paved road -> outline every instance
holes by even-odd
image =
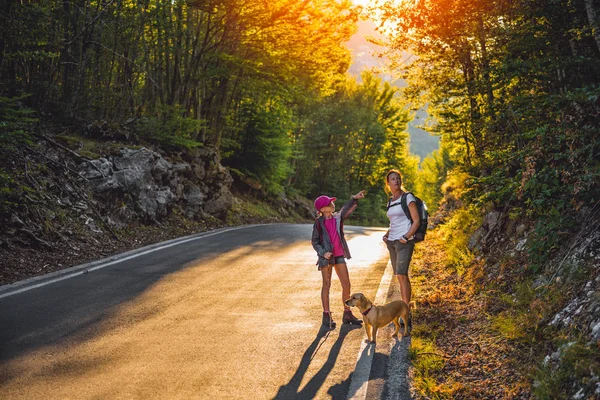
[[[0,399],[133,398],[189,399],[193,398],[278,399],[299,398],[398,398],[406,384],[404,366],[390,376],[390,370],[406,351],[409,341],[392,341],[384,331],[374,353],[372,346],[361,347],[365,331],[340,324],[336,330],[328,333],[320,329],[321,306],[319,297],[321,278],[315,266],[315,255],[309,241],[311,225],[272,224],[224,229],[170,244],[166,248],[132,253],[121,260],[98,264],[95,270],[65,279],[11,295],[0,289]],[[371,298],[396,296],[393,282],[379,289],[387,264],[387,252],[380,240],[382,230],[348,226],[345,231],[354,258],[348,261],[354,291],[361,291]],[[334,278],[331,295],[334,314],[341,318],[341,291],[338,279]],[[362,365],[370,357],[374,362],[366,372],[368,385],[358,385],[357,358]]]

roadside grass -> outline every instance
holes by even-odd
[[[429,399],[530,398],[529,372],[531,355],[527,347],[530,326],[522,324],[528,317],[526,313],[517,314],[512,311],[515,303],[523,305],[523,311],[531,295],[525,284],[522,290],[522,296],[514,297],[500,293],[499,286],[482,287],[482,282],[487,278],[483,263],[467,250],[469,230],[479,221],[468,213],[459,211],[455,219],[429,233],[425,242],[418,245],[413,258],[412,276],[413,292],[418,307],[415,311],[411,353],[412,373],[411,391],[414,399]],[[447,251],[457,246],[459,251]]]
[[[470,235],[481,222],[481,219],[478,214],[467,209],[460,209],[455,211],[451,218],[447,223],[440,225],[437,229],[442,237],[440,239],[445,241],[446,264],[454,269],[459,275],[463,275],[474,259],[474,254],[468,249],[468,243]]]
[[[421,329],[414,329],[412,333],[411,347],[409,351],[409,359],[412,364],[414,369],[413,378],[414,386],[417,391],[433,399],[452,399],[456,389],[457,381],[452,385],[445,384],[441,386],[437,381],[435,375],[443,369],[445,364],[444,358],[440,356],[441,351],[436,346],[434,340],[421,337],[427,334]]]
[[[413,298],[418,304],[413,316],[412,347],[409,354],[411,365],[411,392],[413,399],[527,399],[600,398],[597,391],[600,378],[600,351],[597,343],[587,341],[574,321],[564,321],[561,327],[550,323],[575,292],[582,290],[586,282],[594,281],[598,271],[580,266],[569,266],[560,279],[543,284],[540,275],[532,273],[525,261],[498,249],[491,258],[473,254],[467,248],[469,237],[481,222],[464,210],[458,210],[448,222],[431,231],[424,242],[417,245],[411,266]]]
[[[293,212],[286,211],[281,207],[278,208],[275,204],[264,201],[254,196],[234,191],[234,200],[231,209],[226,213],[225,223],[228,225],[237,225],[253,223],[261,223],[284,222],[290,223],[305,222],[311,221]]]

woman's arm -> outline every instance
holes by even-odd
[[[404,236],[409,239],[412,237],[417,230],[420,224],[420,218],[415,200],[414,202],[409,203],[409,211],[413,222],[409,230]],[[403,239],[400,240],[403,241]]]

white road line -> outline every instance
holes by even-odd
[[[364,332],[364,337],[361,343],[361,346],[358,353],[356,366],[352,378],[348,394],[347,399],[362,400],[366,398],[370,373],[375,351],[375,345],[366,343],[367,336]],[[379,286],[374,303],[377,304],[385,304],[389,288],[393,277],[392,264],[388,262]]]
[[[195,235],[191,237],[187,237],[167,241],[162,244],[146,246],[147,250],[139,249],[132,251],[135,253],[124,257],[105,262],[96,265],[96,262],[75,266],[49,274],[24,280],[10,285],[0,286],[0,299],[6,297],[44,286],[50,284],[103,268],[145,255],[160,250],[188,242],[201,239],[236,230],[259,226],[257,225],[246,225],[236,227],[220,229],[216,231],[204,234]],[[52,275],[59,275],[55,278],[51,278]],[[129,254],[129,251],[122,254]],[[269,224],[259,224],[262,225],[271,225]],[[11,290],[14,286],[15,290]]]

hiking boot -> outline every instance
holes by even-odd
[[[332,318],[331,312],[323,312],[322,323],[325,326],[330,330],[335,329],[336,325]]]
[[[344,310],[343,317],[343,323],[345,323],[357,325],[362,325],[363,321],[357,318],[352,314],[351,310],[347,309],[349,310]]]

